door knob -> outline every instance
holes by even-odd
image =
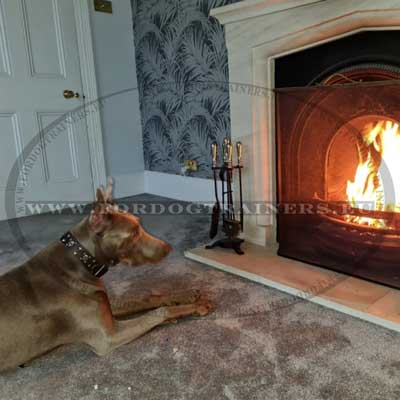
[[[64,98],[68,99],[75,98],[79,98],[80,96],[81,95],[77,92],[75,92],[71,90],[64,90],[63,94]]]

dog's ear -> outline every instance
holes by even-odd
[[[106,188],[104,192],[105,196],[105,199],[107,203],[112,203],[113,201],[113,180],[110,176],[108,179]]]
[[[102,186],[98,188],[97,187],[96,194],[96,203],[100,205],[105,205],[106,203],[106,197],[105,192],[103,187]]]
[[[107,185],[105,190],[103,186],[100,186],[96,191],[96,203],[101,204],[112,204],[113,202],[112,194],[113,192],[113,182],[112,177],[108,178]]]

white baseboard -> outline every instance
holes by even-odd
[[[209,179],[198,178],[150,171],[142,171],[144,172],[130,173],[118,175],[113,175],[114,185],[114,197],[115,199],[146,193],[183,201],[193,202],[212,203],[215,201],[214,186],[213,181]]]
[[[112,176],[114,183],[114,198],[118,199],[144,193],[145,189],[144,172],[137,172],[135,173],[131,173],[116,175]]]
[[[162,196],[178,200],[190,202],[214,203],[215,199],[214,188],[214,184],[212,180],[208,179],[199,178],[149,171],[145,171],[144,174],[145,188],[145,192],[150,194]]]

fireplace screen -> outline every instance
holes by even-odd
[[[400,85],[392,82],[371,83],[286,89],[279,89],[276,94],[277,128],[278,198],[280,205],[278,219],[278,238],[280,255],[311,263],[395,287],[400,289]]]

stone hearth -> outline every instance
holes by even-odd
[[[244,245],[245,255],[239,257],[230,250],[222,249],[208,250],[204,248],[197,248],[186,252],[185,257],[200,262],[221,270],[279,290],[290,294],[296,297],[284,304],[266,304],[267,312],[273,312],[280,308],[294,305],[299,301],[310,301],[395,331],[400,332],[400,291],[321,268],[285,258],[277,256],[275,252],[263,246],[248,243]]]

